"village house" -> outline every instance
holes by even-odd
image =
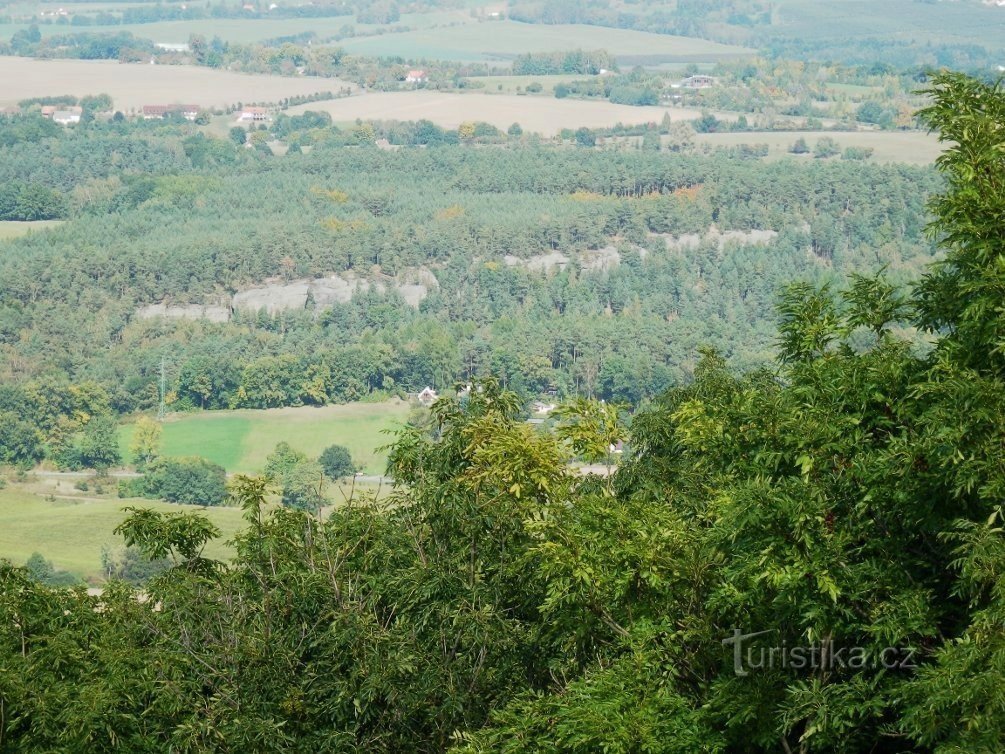
[[[62,125],[75,124],[80,122],[83,112],[81,106],[67,106],[67,107],[56,109],[53,113],[51,117],[53,121]]]
[[[535,401],[532,405],[533,413],[539,415],[547,415],[554,411],[558,406],[554,403],[546,403],[542,401]]]
[[[238,113],[237,120],[247,122],[259,122],[269,120],[269,113],[267,109],[263,107],[248,106],[242,108]]]
[[[144,105],[142,109],[143,119],[162,119],[170,114],[181,114],[186,120],[194,121],[197,116],[200,108],[196,105],[169,104],[171,105]]]
[[[710,88],[715,86],[716,80],[714,77],[706,75],[696,75],[685,78],[681,81],[678,86],[680,88],[696,90]]]
[[[429,405],[436,401],[439,397],[437,391],[428,386],[417,395],[417,400],[424,405]]]
[[[414,84],[424,83],[428,80],[428,76],[424,70],[409,70],[405,79],[406,83],[416,83]]]

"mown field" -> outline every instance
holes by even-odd
[[[750,49],[700,39],[585,25],[538,25],[507,21],[494,21],[453,25],[400,33],[392,33],[344,40],[341,44],[352,53],[371,56],[402,56],[408,58],[434,58],[464,61],[505,61],[520,53],[578,49],[605,49],[617,56],[664,56],[699,60],[750,54]]]
[[[53,227],[58,226],[62,221],[58,220],[42,221],[0,221],[0,241],[7,239],[19,237],[29,233],[47,229]]]
[[[243,74],[191,66],[163,66],[120,63],[113,61],[46,60],[0,56],[0,105],[11,105],[25,98],[69,94],[79,96],[91,94],[107,93],[113,98],[115,108],[127,112],[141,108],[145,104],[184,102],[206,107],[221,107],[241,102],[274,102],[285,97],[311,94],[321,91],[335,91],[352,85],[339,80],[307,77],[287,77],[259,74]]]
[[[18,485],[0,489],[0,557],[21,565],[35,552],[39,552],[56,566],[90,581],[100,581],[102,547],[121,548],[124,542],[112,532],[126,518],[122,508],[133,505],[164,511],[201,511],[223,531],[223,537],[207,547],[206,556],[216,558],[227,558],[231,550],[223,543],[243,527],[241,512],[238,508],[202,508],[145,500],[83,498],[66,499],[60,495],[73,492],[71,481],[61,480],[51,484],[54,500]]]
[[[698,134],[697,143],[713,146],[728,146],[765,144],[769,146],[769,158],[778,159],[789,155],[789,148],[798,138],[804,138],[811,149],[821,137],[828,136],[834,139],[842,149],[849,147],[867,147],[876,150],[870,160],[876,162],[900,162],[919,165],[932,164],[941,152],[941,147],[935,136],[916,131],[902,132],[812,132],[790,131],[790,132]]]
[[[346,445],[356,462],[369,474],[382,474],[386,455],[376,449],[390,442],[391,437],[383,432],[405,422],[410,406],[399,399],[380,403],[357,403],[316,408],[312,407],[260,410],[220,411],[172,415],[163,424],[163,453],[170,456],[201,456],[222,466],[230,472],[257,473],[264,468],[267,457],[281,440],[312,457],[317,457],[325,447],[334,444]],[[119,438],[127,460],[133,425],[124,425]]]
[[[412,120],[427,119],[445,128],[456,128],[464,121],[484,121],[504,130],[516,121],[526,131],[551,136],[566,128],[602,128],[622,124],[636,124],[661,121],[668,108],[619,105],[597,100],[556,99],[549,97],[471,92],[462,94],[438,92],[429,89],[404,92],[374,93],[289,108],[290,115],[309,110],[329,112],[336,124],[351,124],[357,120]],[[681,108],[670,108],[673,120],[690,120],[700,117],[700,111]]]

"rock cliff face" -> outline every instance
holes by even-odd
[[[240,291],[216,305],[155,303],[143,306],[137,310],[136,316],[142,319],[166,318],[171,319],[204,319],[217,322],[227,322],[235,311],[256,312],[264,309],[270,316],[286,311],[309,310],[323,311],[337,303],[348,303],[354,295],[372,290],[383,293],[389,290],[397,291],[410,306],[417,307],[426,296],[439,285],[435,275],[426,268],[404,270],[400,275],[372,281],[349,274],[338,275],[310,280],[299,280],[287,282],[272,282]]]
[[[366,279],[350,271],[312,280],[272,281],[239,292],[214,304],[172,304],[164,302],[143,306],[135,312],[138,318],[203,319],[218,322],[228,321],[234,311],[255,312],[264,310],[272,316],[287,311],[323,311],[338,303],[347,303],[356,295],[373,290],[380,293],[396,291],[408,305],[417,308],[430,293],[440,287],[434,272],[424,267],[405,269],[395,276],[377,275]],[[576,261],[584,272],[600,274],[610,271],[621,263],[621,255],[616,246],[611,246],[567,254],[557,251],[526,258],[508,255],[503,260],[505,265],[544,275],[560,272]],[[779,235],[773,230],[722,231],[713,226],[703,234],[662,235],[669,250],[684,253],[695,250],[705,243],[714,244],[721,252],[731,245],[746,246],[767,244]],[[646,249],[638,248],[639,254],[644,255]]]
[[[154,319],[158,318],[177,319],[203,319],[215,322],[225,322],[229,320],[231,315],[231,310],[230,306],[214,305],[190,304],[171,305],[163,303],[142,306],[135,315],[142,319]]]

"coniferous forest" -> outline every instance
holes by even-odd
[[[430,423],[404,427],[391,441],[391,497],[358,496],[323,517],[269,504],[267,479],[238,476],[230,490],[248,522],[228,563],[207,558],[203,547],[220,533],[202,513],[132,509],[119,532],[147,557],[171,563],[140,589],[112,580],[100,595],[40,584],[23,569],[0,565],[0,751],[553,752],[997,754],[1005,749],[1005,540],[1003,532],[1005,413],[1005,92],[1001,86],[945,72],[932,78],[924,118],[948,147],[934,170],[814,160],[797,163],[545,147],[317,148],[276,162],[226,142],[140,126],[111,140],[103,125],[48,139],[5,133],[4,181],[23,183],[14,211],[71,219],[61,227],[8,244],[0,261],[5,427],[58,436],[80,411],[126,412],[153,405],[158,364],[170,360],[174,400],[204,407],[294,405],[346,400],[377,389],[470,380],[471,389],[435,402]],[[156,303],[209,305],[268,279],[286,283],[349,274],[370,282],[365,295],[323,308],[310,298],[298,311],[236,313],[225,322],[143,319],[135,312]],[[548,389],[578,397],[559,408],[553,433],[524,422],[526,395]],[[604,466],[622,441],[624,450],[614,473],[574,474],[572,458]],[[569,261],[549,268],[528,264],[560,249]],[[619,253],[618,266],[590,265],[610,247]],[[709,237],[708,227],[758,235]],[[678,243],[698,233],[687,254]]]
[[[367,136],[306,120],[283,128],[313,128],[309,153],[274,157],[228,139],[207,136],[183,121],[97,121],[66,130],[35,115],[0,119],[8,219],[64,219],[63,225],[8,242],[0,259],[0,425],[27,438],[7,462],[64,457],[83,416],[127,414],[157,407],[163,364],[171,410],[320,405],[373,398],[492,377],[526,400],[537,395],[586,396],[637,406],[692,378],[701,347],[710,346],[742,373],[767,366],[775,356],[775,304],[780,287],[793,279],[841,285],[853,273],[883,273],[898,285],[914,282],[938,252],[926,233],[926,200],[944,184],[935,168],[820,159],[768,161],[715,152],[605,150],[522,141],[504,145],[460,144],[419,123],[425,146],[381,149]],[[311,292],[287,306],[282,292],[315,283],[340,286],[354,295],[332,296]],[[218,317],[146,317],[143,313],[153,309],[218,313]],[[264,287],[280,300],[246,298]]]

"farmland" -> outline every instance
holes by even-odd
[[[722,147],[744,145],[766,144],[769,148],[768,159],[785,157],[791,145],[799,138],[804,138],[811,149],[817,140],[825,136],[833,138],[842,149],[849,147],[871,148],[875,150],[871,160],[878,162],[899,162],[918,165],[932,165],[942,150],[935,136],[919,132],[809,132],[791,131],[787,132],[728,133],[699,134],[696,139],[699,144]]]
[[[736,56],[750,53],[748,49],[699,39],[585,25],[536,25],[507,21],[499,21],[443,27],[344,40],[342,44],[349,52],[369,56],[400,56],[408,58],[432,58],[467,61],[509,60],[516,54],[557,50],[605,48],[616,56],[660,56],[668,59],[697,60]]]
[[[185,510],[200,511],[221,529],[223,537],[207,546],[206,556],[226,559],[231,550],[223,543],[242,527],[241,511],[236,508],[203,508],[175,505],[156,501],[74,496],[71,480],[51,480],[48,496],[19,485],[0,490],[0,557],[21,564],[35,552],[39,552],[58,568],[67,570],[79,577],[94,580],[100,575],[102,547],[117,548],[124,544],[112,531],[126,518],[121,509],[131,504],[164,512]]]
[[[404,421],[409,409],[408,404],[398,399],[381,403],[358,403],[317,408],[307,407],[261,410],[218,411],[169,416],[163,425],[163,453],[170,456],[201,456],[222,466],[231,472],[261,472],[268,456],[280,440],[288,442],[295,448],[315,458],[327,445],[338,444],[348,447],[355,461],[371,474],[382,474],[385,456],[375,450],[392,439],[382,432]],[[121,440],[124,452],[128,447],[133,425],[124,425]]]
[[[565,128],[600,128],[613,126],[618,123],[635,124],[660,121],[668,110],[674,120],[690,120],[700,117],[700,112],[683,108],[643,107],[613,104],[605,101],[562,99],[546,97],[477,93],[461,94],[420,90],[408,92],[369,94],[325,102],[318,102],[290,108],[291,115],[308,110],[329,112],[336,123],[350,123],[356,120],[412,120],[427,119],[443,127],[454,128],[464,121],[484,121],[504,130],[515,121],[526,131],[552,136]],[[527,77],[528,83],[536,79]]]
[[[159,21],[150,23],[74,26],[63,24],[40,24],[39,29],[43,37],[81,32],[106,33],[127,32],[158,43],[185,43],[192,34],[218,36],[228,42],[244,44],[258,42],[275,37],[313,32],[322,38],[344,35],[349,28],[356,34],[373,33],[390,27],[356,22],[351,14],[318,18],[280,18],[276,19],[230,18]],[[466,13],[453,11],[404,14],[394,27],[419,30],[436,25],[472,21]],[[120,11],[130,5],[125,3],[74,3],[69,9],[78,14],[99,11]],[[8,38],[26,24],[0,24],[0,38]],[[46,4],[36,9],[23,10],[19,12],[34,12],[46,8],[51,10],[62,6]]]
[[[11,57],[0,57],[0,78],[4,83],[0,93],[0,105],[13,104],[24,98],[68,94],[79,96],[106,92],[111,96],[117,109],[125,111],[140,109],[144,104],[184,101],[204,107],[221,107],[240,102],[273,102],[285,97],[310,94],[325,90],[333,91],[351,85],[336,79],[302,78],[236,73],[189,66],[162,66],[118,63],[109,61],[45,60]]]

